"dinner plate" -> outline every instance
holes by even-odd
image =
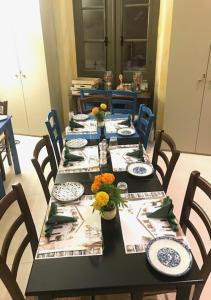
[[[6,120],[8,117],[8,115],[0,115],[0,121]]]
[[[73,119],[76,121],[82,121],[87,120],[89,116],[86,114],[77,114],[73,116]]]
[[[76,148],[74,149],[85,147],[87,145],[88,141],[87,139],[79,138],[77,139],[73,139],[69,140],[66,142],[66,146],[68,146],[70,148]]]
[[[166,237],[158,237],[150,241],[146,248],[147,259],[151,266],[159,272],[166,275],[175,277],[185,275],[191,268],[193,260],[191,252],[187,245],[181,241],[175,238],[171,237],[164,236]]]
[[[152,174],[154,170],[153,166],[150,164],[149,164],[142,162],[135,162],[130,164],[129,164],[127,168],[128,173],[135,176],[142,177],[148,176]]]
[[[67,202],[76,200],[82,196],[84,192],[84,187],[81,183],[77,182],[66,182],[66,183],[55,185],[52,192],[53,197],[57,200],[63,202]]]
[[[121,128],[117,130],[117,133],[120,135],[125,136],[129,136],[135,134],[135,132],[136,132],[134,128],[131,128],[127,127],[125,128]]]

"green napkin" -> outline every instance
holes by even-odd
[[[143,144],[141,143],[139,143],[139,148],[138,150],[134,150],[133,152],[126,153],[127,156],[129,156],[140,159],[143,163],[145,161],[143,155],[144,151],[143,148]]]
[[[67,216],[59,215],[55,214],[57,213],[57,207],[55,203],[52,203],[51,206],[48,219],[46,223],[45,224],[46,228],[45,229],[45,235],[46,237],[50,237],[54,228],[55,225],[68,223],[72,223],[77,221],[77,219],[76,218]]]
[[[157,210],[151,213],[147,214],[148,217],[151,218],[167,219],[167,222],[168,220],[170,226],[173,231],[177,231],[177,224],[175,220],[175,216],[173,212],[173,206],[171,198],[168,195],[163,201],[163,203],[161,207]]]
[[[69,122],[69,126],[72,131],[74,128],[84,128],[84,125],[82,125],[74,121],[72,117],[71,120]]]
[[[63,166],[65,167],[67,166],[69,162],[74,161],[80,161],[84,160],[84,157],[70,153],[69,150],[69,148],[67,147],[65,147],[64,154],[64,161]]]
[[[121,125],[125,125],[129,127],[131,127],[131,117],[132,116],[128,115],[128,118],[125,120],[117,124]]]

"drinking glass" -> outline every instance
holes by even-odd
[[[119,182],[117,185],[117,188],[119,188],[121,192],[121,194],[128,194],[128,187],[127,183],[122,181],[123,182]]]
[[[117,137],[111,137],[109,141],[109,146],[114,146],[118,145]]]

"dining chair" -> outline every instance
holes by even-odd
[[[155,170],[157,171],[161,178],[163,190],[166,192],[173,172],[178,159],[180,155],[180,151],[176,149],[176,146],[174,141],[168,134],[163,131],[165,130],[161,130],[157,132],[157,135],[155,141],[154,149],[153,151],[152,164]]]
[[[99,107],[101,103],[105,103],[107,106],[107,110],[110,111],[111,111],[112,106],[111,103],[111,92],[110,90],[106,90],[88,89],[81,89],[80,92],[80,107],[81,113],[90,113],[93,107],[95,106]]]
[[[148,141],[151,129],[152,129],[152,126],[155,119],[155,115],[153,113],[151,109],[144,104],[141,104],[139,108],[138,118],[137,123],[137,130],[139,134],[141,142],[143,143],[145,150],[147,147]]]
[[[12,163],[10,149],[8,138],[6,132],[2,132],[4,133],[0,134],[0,168],[3,181],[4,179],[5,181],[6,177],[4,165],[3,161],[7,158],[9,166],[10,165],[12,165]],[[0,101],[0,115],[7,115],[8,107],[8,101]]]
[[[47,119],[45,122],[45,123],[47,127],[50,138],[52,143],[56,158],[57,163],[59,166],[62,151],[63,147],[63,143],[62,134],[59,122],[57,111],[54,109],[52,109],[48,114]]]
[[[46,135],[40,140],[39,140],[34,149],[33,153],[33,157],[31,160],[36,171],[43,189],[47,203],[48,203],[50,199],[50,195],[49,186],[53,180],[54,183],[56,177],[57,171],[57,167],[55,158],[51,144],[50,139],[48,135]]]
[[[133,117],[133,119],[136,112],[137,102],[137,96],[136,92],[131,91],[113,90],[112,91],[112,113],[116,113],[131,114]]]
[[[194,292],[192,300],[197,300],[199,299],[207,279],[210,273],[211,269],[211,248],[206,249],[205,243],[211,240],[211,220],[206,212],[209,206],[211,198],[211,185],[208,181],[201,177],[199,171],[193,171],[190,176],[185,195],[181,213],[180,224],[182,228],[184,233],[187,234],[187,230],[191,233],[197,245],[201,255],[202,259],[202,265],[200,269],[201,275],[204,280],[203,284],[196,286]],[[204,226],[208,233],[209,240],[203,239],[204,233],[202,235],[202,228],[200,225],[199,218]],[[197,194],[198,191],[200,191],[200,204],[197,200],[198,195]],[[202,199],[204,199],[203,206],[202,205]],[[194,212],[194,214],[191,213]]]
[[[30,244],[33,256],[34,258],[35,256],[38,244],[38,239],[35,227],[29,208],[23,189],[20,183],[12,186],[12,190],[0,200],[0,220],[7,215],[8,216],[11,212],[13,206],[14,209],[14,205],[17,205],[19,210],[19,214],[18,216],[7,230],[5,226],[1,226],[1,232],[4,236],[2,245],[0,253],[0,278],[13,300],[24,300],[25,298],[18,284],[17,280],[17,276],[19,265],[25,249]],[[15,253],[11,268],[8,261],[10,260],[11,256],[9,249],[12,242],[16,241],[17,238],[19,242],[21,238],[21,243],[19,243],[15,249]],[[17,236],[17,232],[22,225],[25,225],[25,229],[26,233],[22,239],[22,235]]]

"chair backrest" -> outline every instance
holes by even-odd
[[[208,233],[209,238],[210,239],[206,241],[210,244],[211,234],[211,221],[206,212],[207,207],[202,208],[196,200],[196,191],[198,188],[200,192],[200,204],[202,199],[204,198],[203,204],[206,205],[206,201],[211,201],[211,184],[201,177],[199,171],[193,171],[190,176],[183,204],[181,216],[180,220],[180,224],[185,234],[187,232],[187,228],[191,232],[197,244],[200,251],[203,263],[201,269],[201,275],[205,282],[201,285],[196,287],[194,293],[192,300],[197,300],[199,299],[204,286],[209,275],[211,270],[211,248],[206,250],[205,244],[205,240],[202,236],[202,232],[200,232],[200,226],[195,214],[200,218],[206,229]],[[194,212],[194,216],[192,219],[190,215],[193,210]],[[192,223],[191,218],[193,221]]]
[[[8,110],[8,101],[0,101],[0,115],[6,115]]]
[[[129,91],[113,90],[112,91],[112,113],[116,113],[131,114],[134,116],[137,106],[137,96],[136,92]]]
[[[39,140],[34,149],[33,156],[31,160],[33,164],[38,176],[44,192],[47,203],[48,203],[50,198],[50,194],[49,187],[51,180],[55,181],[56,176],[57,172],[57,167],[55,158],[49,137],[50,136],[46,135],[40,140]]]
[[[16,202],[20,210],[20,214],[18,216],[11,225],[9,229],[5,233],[4,226],[0,226],[1,228],[1,232],[4,236],[2,247],[0,253],[0,278],[4,284],[13,300],[23,300],[25,299],[16,280],[17,276],[18,269],[20,262],[22,256],[27,245],[30,244],[31,246],[33,257],[35,257],[36,252],[38,244],[38,239],[35,227],[28,205],[24,192],[20,183],[12,186],[13,190],[3,197],[0,202],[0,219],[1,221],[4,215],[9,214],[11,206]],[[9,248],[12,242],[16,238],[16,233],[23,223],[25,224],[26,234],[17,248],[15,253],[11,268],[7,263],[9,255]],[[19,235],[17,239],[20,239]]]
[[[101,103],[105,103],[107,105],[107,109],[108,111],[111,110],[111,91],[109,90],[105,90],[87,89],[81,89],[80,92],[81,97],[80,98],[80,109],[82,113],[90,113],[93,107],[99,107]]]
[[[54,109],[52,109],[48,114],[47,119],[45,122],[46,125],[48,130],[49,134],[54,150],[56,157],[57,163],[59,166],[62,151],[63,147],[63,142],[61,130],[57,113],[58,112]]]
[[[147,147],[149,136],[153,123],[155,119],[155,115],[152,113],[151,109],[144,104],[141,104],[139,108],[139,112],[138,116],[137,127],[140,137],[140,139],[142,142],[146,150]]]
[[[152,161],[153,166],[160,176],[161,177],[163,190],[166,192],[173,172],[177,161],[180,155],[180,151],[177,150],[176,147],[175,143],[171,137],[162,130],[157,132],[153,154]],[[169,159],[168,155],[172,156]],[[164,152],[167,151],[166,153]]]

